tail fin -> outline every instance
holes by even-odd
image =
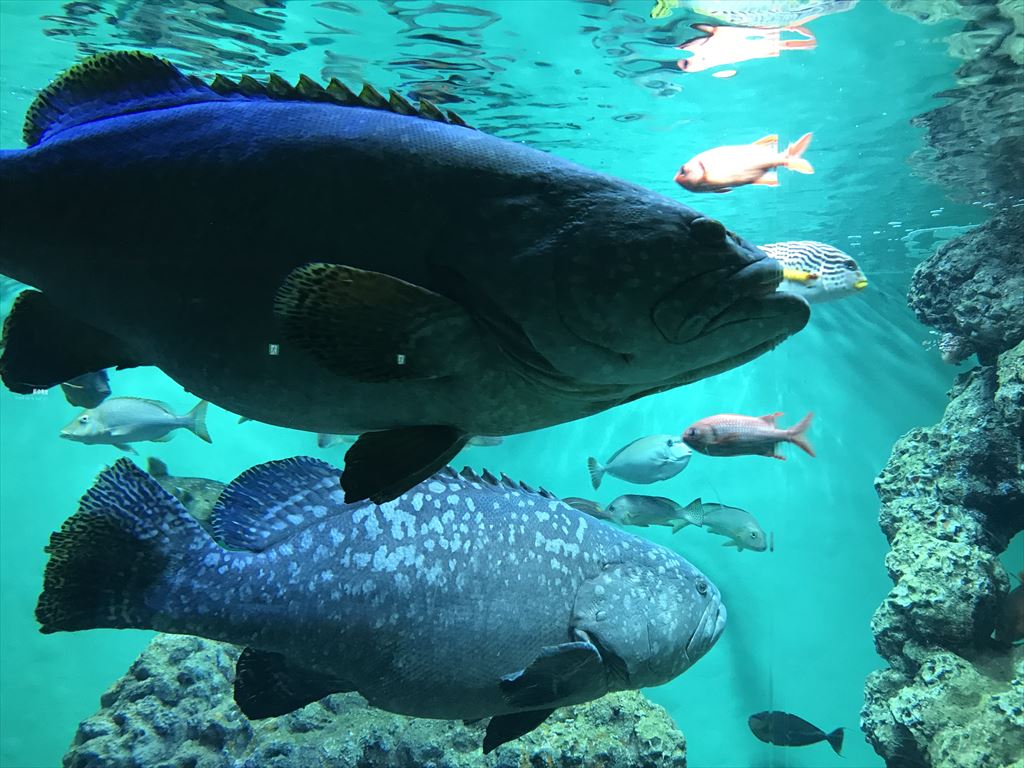
[[[812,133],[806,133],[796,141],[790,144],[787,149],[785,154],[786,158],[786,166],[789,170],[804,174],[813,174],[814,170],[810,163],[801,157],[811,143]]]
[[[836,754],[841,756],[841,750],[843,745],[844,735],[844,728],[837,728],[826,736],[827,741],[836,753]]]
[[[689,525],[702,526],[704,514],[703,510],[702,499],[698,497],[685,506],[680,508],[681,518],[673,521],[672,528],[673,535]]]
[[[562,499],[564,503],[576,510],[600,519],[607,519],[600,505],[594,501],[577,497],[566,497]]]
[[[788,440],[799,447],[812,457],[816,456],[814,450],[805,434],[809,427],[813,417],[813,413],[809,412],[800,422],[787,430],[787,434]]]
[[[83,496],[76,511],[51,538],[45,550],[50,556],[44,572],[44,586],[36,607],[36,617],[43,633],[99,628],[149,628],[155,613],[147,598],[152,588],[157,586],[171,568],[176,553],[195,555],[190,549],[198,536],[207,536],[182,505],[150,476],[129,460],[123,458],[102,472],[94,486]]]
[[[188,428],[204,441],[212,444],[212,440],[207,429],[205,420],[209,403],[202,399],[187,415],[190,420]]]
[[[605,469],[594,457],[588,457],[587,463],[592,485],[595,490],[599,488]]]

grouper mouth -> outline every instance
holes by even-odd
[[[706,607],[686,646],[686,654],[691,664],[704,655],[717,641],[724,629],[727,616],[725,606],[717,602],[713,602]]]

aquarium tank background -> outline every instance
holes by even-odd
[[[341,467],[348,443],[318,448],[316,434],[239,418],[212,395],[206,422],[212,445],[179,428],[170,442],[135,441],[133,456],[114,446],[58,438],[78,412],[57,387],[23,395],[0,390],[0,765],[6,767],[160,765],[356,765],[448,765],[855,766],[1024,766],[1024,651],[1021,647],[1024,504],[1021,453],[1024,372],[1024,5],[1020,1],[916,0],[514,0],[458,3],[429,0],[181,0],[0,0],[0,149],[21,150],[24,118],[37,92],[85,56],[120,50],[148,51],[196,77],[337,79],[358,93],[363,83],[436,104],[482,132],[549,153],[680,201],[756,245],[798,240],[827,243],[857,262],[868,287],[813,306],[807,326],[774,349],[730,370],[552,427],[505,435],[499,445],[467,445],[451,462],[606,506],[623,493],[738,507],[756,518],[770,547],[745,552],[701,525],[621,528],[682,556],[718,587],[729,615],[722,637],[692,669],[642,694],[599,710],[558,710],[547,724],[485,756],[478,750],[484,725],[410,719],[381,737],[386,712],[321,705],[250,728],[229,697],[235,652],[184,640],[149,647],[154,631],[104,629],[41,635],[35,613],[48,557],[43,549],[102,470],[126,455],[144,469],[153,456],[175,477],[230,481],[256,464],[307,455]],[[785,428],[814,412],[807,435],[816,457],[784,443],[784,462],[755,455],[721,457],[694,451],[684,471],[645,486],[608,474],[594,489],[586,466],[647,435],[675,435],[713,414],[776,414]],[[703,152],[777,135],[780,151],[807,132],[813,175],[777,168],[778,184],[738,185],[726,194],[690,192],[673,179],[683,164]],[[184,415],[198,400],[156,366],[109,371],[112,397],[151,398]],[[793,714],[825,732],[846,729],[841,757],[820,738],[805,746],[760,740],[747,720],[760,711]],[[406,228],[415,199],[399,187],[380,203],[395,234]],[[67,185],[48,201],[55,215],[103,192],[100,178],[92,187]],[[154,214],[152,236],[123,257],[142,264],[166,229],[198,226]],[[152,282],[185,294],[203,271],[169,266]],[[333,221],[300,224],[335,228],[337,252],[308,259],[346,262],[346,210]],[[22,284],[0,277],[0,310],[7,319]],[[446,222],[453,236],[483,223],[457,216]],[[0,230],[15,227],[8,211],[0,210]],[[95,291],[84,269],[79,291]]]

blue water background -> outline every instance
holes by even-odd
[[[912,176],[907,158],[922,145],[922,132],[910,126],[909,118],[939,104],[932,95],[952,85],[954,64],[942,40],[958,25],[922,26],[875,1],[811,23],[819,48],[737,65],[740,74],[729,80],[679,72],[673,46],[692,35],[679,14],[661,25],[648,19],[649,2],[477,2],[477,12],[427,12],[428,2],[290,3],[265,15],[275,21],[270,45],[218,40],[229,73],[243,74],[262,57],[283,77],[339,75],[352,86],[364,80],[401,90],[423,78],[422,59],[465,63],[445,89],[465,100],[453,106],[476,125],[655,189],[715,217],[756,243],[790,239],[821,239],[851,252],[871,279],[867,292],[839,303],[815,307],[810,327],[777,349],[740,369],[574,423],[509,439],[499,448],[468,448],[457,462],[502,472],[561,494],[591,497],[606,503],[620,493],[649,491],[685,503],[696,496],[746,508],[774,535],[775,553],[738,553],[700,529],[639,531],[694,561],[720,587],[729,611],[729,624],[717,648],[676,681],[645,693],[669,710],[688,738],[691,766],[880,766],[857,728],[864,676],[882,664],[874,652],[868,619],[889,587],[872,483],[897,437],[912,427],[937,422],[956,370],[940,362],[932,335],[906,308],[906,288],[914,265],[944,239],[985,218],[983,207],[951,205],[940,190]],[[56,390],[44,396],[19,397],[0,391],[0,732],[0,765],[57,766],[79,720],[97,709],[99,694],[125,670],[150,637],[148,632],[102,630],[42,637],[33,618],[48,535],[69,515],[97,472],[120,455],[116,449],[61,442],[56,433],[76,412]],[[785,411],[784,425],[811,411],[816,415],[810,434],[818,459],[789,449],[786,463],[762,458],[712,459],[697,455],[680,477],[645,489],[610,478],[596,495],[589,487],[586,456],[605,457],[639,435],[677,432],[700,417],[723,411],[757,414]],[[115,24],[76,32],[58,2],[4,1],[0,5],[0,146],[19,148],[22,117],[35,92],[87,50],[123,47]],[[210,407],[211,447],[183,432],[168,444],[139,445],[141,454],[162,457],[175,474],[229,479],[255,463],[306,453],[341,462],[344,447],[319,452],[313,435],[254,423],[237,425],[235,415]],[[778,133],[784,143],[812,130],[812,177],[782,172],[780,188],[745,188],[727,195],[690,196],[671,181],[677,166],[702,149]],[[848,728],[843,759],[822,745],[788,751],[753,740],[745,724],[750,713],[771,707],[794,712],[826,729]],[[114,373],[114,394],[161,398],[183,413],[196,400],[154,368]],[[160,38],[151,50],[207,76],[218,49],[197,35],[182,43]],[[472,43],[462,47],[417,37],[424,29]],[[203,275],[167,273],[168,290]],[[55,205],[70,205],[87,190],[67,189]],[[114,16],[123,3],[102,4]]]

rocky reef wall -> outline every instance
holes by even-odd
[[[81,723],[63,763],[64,768],[423,768],[588,768],[686,768],[685,739],[665,711],[636,692],[613,693],[589,704],[557,710],[540,728],[484,757],[480,752],[486,721],[468,725],[455,722],[409,718],[370,708],[358,694],[335,694],[283,717],[249,722],[233,702],[232,687],[238,647],[188,636],[161,635],[155,638],[126,674],[101,697],[101,710]]]
[[[997,559],[1024,524],[1024,210],[1010,206],[1000,211],[987,223],[951,241],[919,265],[911,283],[909,302],[921,321],[942,331],[969,353],[977,353],[980,365],[957,378],[942,420],[933,427],[912,430],[896,443],[889,461],[875,483],[881,503],[880,524],[892,547],[885,564],[895,585],[872,618],[877,650],[891,667],[868,676],[861,726],[889,768],[1024,768],[1024,645],[1012,645],[1013,638],[993,639],[993,632],[1007,607],[1011,582]]]

